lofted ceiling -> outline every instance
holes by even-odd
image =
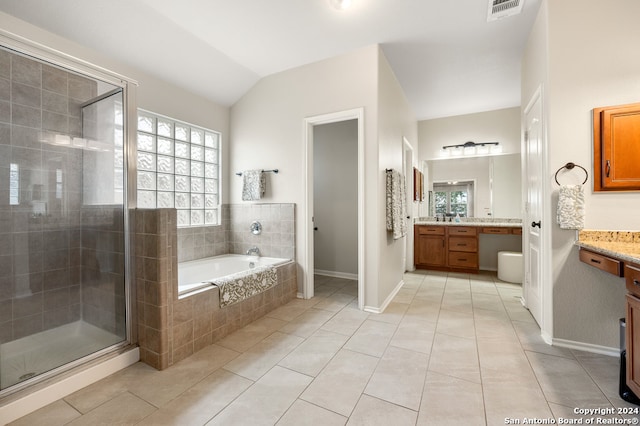
[[[420,120],[520,106],[520,59],[541,0],[526,0],[521,14],[487,23],[488,0],[353,0],[353,6],[345,11],[332,8],[329,0],[40,0],[0,0],[1,11],[100,52],[226,106],[231,106],[261,78],[282,71],[349,52],[365,46],[380,44],[400,83],[416,116]]]

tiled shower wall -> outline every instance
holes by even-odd
[[[0,343],[16,339],[77,320],[81,317],[80,275],[82,179],[82,150],[57,147],[41,142],[42,131],[80,137],[81,127],[80,103],[96,96],[97,88],[96,82],[0,49]],[[17,191],[18,197],[10,197],[10,182]],[[19,172],[10,179],[10,169],[17,166]]]
[[[237,254],[245,254],[248,249],[255,246],[259,248],[262,256],[295,259],[295,204],[289,203],[279,204],[235,204],[222,206],[222,225],[215,227],[189,228],[178,228],[178,258],[180,262],[230,253]],[[253,221],[259,221],[262,225],[262,233],[254,236],[250,231],[250,226]]]

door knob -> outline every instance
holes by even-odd
[[[534,220],[531,224],[532,227],[536,227],[540,228],[541,226],[541,221],[535,222]]]

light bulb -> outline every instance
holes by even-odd
[[[352,0],[330,0],[331,5],[335,8],[339,10],[344,10],[348,8],[352,5]]]

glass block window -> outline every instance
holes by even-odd
[[[145,111],[139,109],[138,116],[137,149],[137,203],[139,208],[177,208],[178,227],[217,225],[220,223],[219,215],[220,209],[220,169],[219,165],[220,133],[198,127]]]

